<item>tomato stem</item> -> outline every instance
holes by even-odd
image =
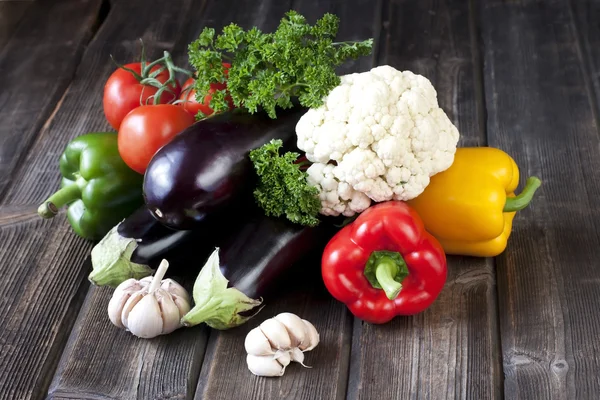
[[[118,63],[111,54],[110,57],[117,67],[122,69],[133,74],[135,78],[139,81],[143,80],[142,76],[133,70],[124,66],[124,65]]]
[[[142,39],[140,37],[141,51],[140,60],[141,66],[141,73],[137,73],[131,69],[124,66],[116,62],[112,55],[110,56],[114,63],[120,68],[130,73],[144,86],[152,86],[158,89],[154,95],[147,98],[145,104],[143,100],[143,89],[140,98],[140,105],[147,105],[151,97],[153,105],[160,104],[161,97],[165,91],[174,95],[174,99],[171,101],[176,101],[176,97],[172,87],[177,85],[176,73],[184,74],[188,77],[192,77],[193,73],[185,69],[175,65],[169,52],[164,50],[163,57],[157,59],[149,63],[146,62],[146,56],[145,47]],[[156,78],[166,70],[170,73],[168,78],[163,84]],[[158,65],[161,67],[152,72],[152,69]]]

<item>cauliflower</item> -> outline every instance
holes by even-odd
[[[449,168],[453,162],[460,133],[437,103],[437,92],[428,79],[408,71],[399,71],[390,66],[381,66],[364,73],[356,73],[342,76],[340,85],[333,89],[325,98],[322,106],[307,111],[296,124],[297,146],[306,153],[307,159],[313,163],[308,172],[308,183],[319,188],[322,214],[351,216],[368,208],[372,201],[409,200],[418,196],[429,185],[430,177]]]
[[[336,216],[342,214],[346,216],[351,216],[355,214],[354,210],[363,210],[369,207],[371,203],[371,199],[363,193],[356,191],[346,182],[340,182],[334,177],[333,173],[334,165],[330,164],[315,163],[310,166],[307,171],[307,183],[318,188],[319,192],[319,198],[321,202],[321,214]]]

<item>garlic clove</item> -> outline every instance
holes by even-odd
[[[147,287],[149,287],[154,277],[153,275],[150,275],[143,278],[138,281],[144,288]]]
[[[244,344],[246,352],[253,355],[259,356],[272,355],[276,352],[273,350],[269,341],[265,335],[259,327],[256,327],[249,332],[246,337]]]
[[[142,285],[138,284],[140,282],[133,278],[130,278],[124,281],[116,287],[114,293],[115,295],[119,295],[124,292],[128,292],[131,293],[139,290],[142,289]]]
[[[177,307],[179,311],[180,317],[180,319],[186,314],[190,311],[191,307],[190,302],[183,297],[181,297],[177,295],[171,294],[171,297]]]
[[[257,356],[249,354],[247,356],[247,364],[250,371],[254,374],[258,376],[266,376],[270,377],[277,376],[282,376],[285,371],[285,366],[284,366],[271,356]]]
[[[289,365],[291,361],[292,360],[291,355],[289,350],[283,351],[285,350],[279,350],[274,354],[273,358],[275,359],[281,364],[285,367]]]
[[[191,301],[189,294],[180,284],[169,278],[165,279],[161,282],[161,289],[165,290],[171,294],[176,296],[184,300],[189,304]]]
[[[147,294],[133,307],[129,313],[126,326],[132,334],[141,338],[152,338],[162,334],[163,330],[163,318],[161,314],[161,310],[157,298],[151,294]]]
[[[291,340],[285,325],[275,319],[271,318],[261,323],[259,327],[266,337],[270,343],[272,348],[282,350],[287,350],[291,348]]]
[[[306,327],[310,339],[307,343],[300,346],[298,347],[303,351],[309,351],[313,349],[319,344],[320,338],[319,334],[314,326],[309,321],[302,319],[304,320],[302,320]]]
[[[294,314],[285,312],[273,317],[278,321],[282,323],[286,328],[290,337],[291,341],[291,347],[299,347],[300,345],[308,343],[310,337],[306,326],[303,322],[301,318]]]
[[[291,360],[299,363],[303,366],[307,368],[313,368],[309,366],[308,366],[303,363],[304,359],[304,353],[298,348],[294,348],[291,352]]]
[[[131,311],[144,296],[147,292],[144,290],[139,290],[131,295],[124,305],[121,314],[121,322],[123,326],[127,329],[128,323],[128,318]]]
[[[182,315],[180,315],[179,309],[168,292],[162,289],[158,289],[155,293],[147,296],[154,296],[156,297],[162,317],[162,330],[161,334],[167,334],[172,332],[182,326],[180,322]]]
[[[122,311],[125,305],[131,296],[130,292],[126,290],[122,290],[114,293],[108,305],[108,315],[111,322],[116,326],[122,329],[124,326],[122,322]]]

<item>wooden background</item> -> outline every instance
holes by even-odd
[[[0,399],[447,399],[596,399],[600,397],[600,206],[600,138],[597,125],[600,66],[600,1],[584,0],[237,0],[44,0],[0,2]],[[449,257],[449,280],[439,300],[423,314],[378,326],[362,323],[328,295],[319,281],[299,288],[290,283],[288,293],[272,301],[259,317],[240,328],[220,333],[200,326],[146,342],[111,326],[105,311],[112,291],[88,284],[90,244],[72,234],[63,212],[50,222],[36,215],[38,204],[58,187],[59,178],[57,160],[68,141],[85,132],[108,129],[101,103],[103,84],[114,68],[109,55],[125,62],[139,56],[138,37],[143,39],[152,57],[169,50],[185,66],[188,45],[205,25],[219,28],[232,21],[246,27],[275,28],[284,12],[293,8],[313,21],[327,11],[341,17],[340,40],[376,38],[374,55],[346,65],[342,72],[365,71],[375,65],[387,64],[426,75],[435,85],[441,105],[461,131],[460,146],[489,145],[503,149],[515,158],[524,176],[537,175],[544,181],[532,205],[518,213],[507,252],[493,259]],[[305,358],[312,369],[291,365],[282,378],[257,378],[246,369],[243,338],[259,322],[282,311],[294,312],[313,322],[321,334],[321,344]]]

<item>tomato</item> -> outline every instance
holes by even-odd
[[[138,107],[131,111],[123,120],[118,131],[118,150],[125,163],[132,169],[143,174],[155,153],[176,135],[195,122],[195,118],[178,105],[168,104],[160,104],[156,105],[146,105]]]
[[[104,87],[103,104],[105,116],[112,127],[117,131],[125,116],[132,110],[146,103],[148,98],[154,95],[159,89],[155,87],[141,84],[136,76],[120,67],[111,74]],[[160,103],[165,104],[177,99],[181,90],[180,84],[177,82],[170,86],[174,94],[164,91],[161,96]],[[141,74],[141,62],[126,64],[125,67],[134,71],[138,74]],[[169,72],[165,70],[156,76],[156,79],[163,84],[169,79]],[[160,65],[156,65],[150,72],[160,69]],[[148,103],[153,105],[153,98]]]
[[[204,97],[204,101],[202,103],[198,103],[196,99],[196,93],[195,89],[186,90],[189,86],[193,85],[195,81],[194,78],[189,78],[183,85],[179,99],[183,101],[180,105],[188,112],[195,116],[201,110],[206,116],[210,115],[214,112],[210,106],[210,102],[212,99],[212,93],[218,90],[226,89],[227,86],[225,82],[221,83],[212,83],[208,92]],[[233,100],[231,98],[228,94],[226,97],[230,109],[234,108]],[[227,63],[223,63],[225,70],[225,75],[227,76],[228,69],[231,65]]]

